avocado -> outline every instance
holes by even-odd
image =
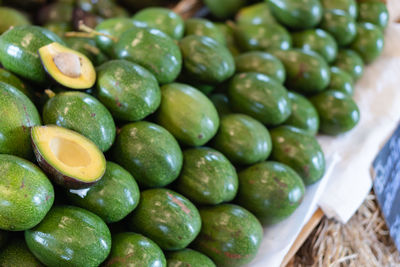
[[[295,0],[268,0],[267,2],[273,14],[278,21],[282,24],[292,29],[306,29],[315,27],[320,22],[323,13],[323,9],[321,4],[319,0],[305,0],[301,1]]]
[[[367,2],[362,2],[358,4],[359,13],[358,17],[358,21],[361,22],[369,22],[374,24],[384,29],[387,27],[389,18],[389,13],[386,4],[382,2],[374,1],[365,1]]]
[[[215,263],[208,257],[205,255],[197,251],[190,249],[184,249],[179,251],[173,252],[169,252],[167,255],[167,259],[168,267],[181,267],[185,266],[190,267],[216,267]]]
[[[238,187],[238,178],[234,167],[223,154],[211,148],[205,147],[197,148],[189,149],[183,152],[184,162],[181,173],[175,184],[176,191],[187,197],[190,200],[198,204],[205,204],[214,205],[230,201],[235,197]]]
[[[224,35],[220,30],[214,23],[209,20],[201,18],[190,18],[185,21],[185,36],[194,35],[201,36],[205,36],[213,39],[219,43],[223,45],[226,45],[226,40]]]
[[[263,24],[271,24],[276,23],[276,21],[270,10],[267,3],[257,3],[244,7],[242,7],[239,11],[236,16],[236,20],[239,25],[248,24],[252,24],[256,25]]]
[[[0,68],[0,82],[3,82],[10,85],[14,87],[20,91],[28,97],[31,101],[35,101],[36,97],[29,86],[19,78],[11,72],[6,70],[2,68]]]
[[[86,210],[72,206],[57,206],[52,208],[40,224],[33,228],[25,231],[25,240],[31,252],[44,264],[48,266],[58,266],[62,267],[73,266],[77,266],[94,267],[99,265],[105,260],[109,253],[111,248],[111,234],[106,224],[96,215]]]
[[[324,11],[324,15],[320,25],[318,26],[322,29],[330,33],[336,40],[339,46],[345,46],[349,44],[353,41],[356,36],[357,32],[356,24],[354,18],[345,11],[338,9],[329,9]]]
[[[225,94],[217,93],[218,94],[213,94],[210,96],[209,97],[210,99],[213,103],[218,113],[219,117],[232,113],[232,111],[229,104],[229,100],[227,96]]]
[[[42,220],[50,209],[54,200],[54,193],[53,186],[42,171],[36,166],[30,162],[21,158],[12,155],[0,154],[0,188],[2,188],[2,193],[0,196],[0,229],[11,231],[21,231],[32,228]]]
[[[15,27],[19,26],[30,25],[30,22],[26,15],[19,11],[13,8],[1,6],[0,9],[0,17],[2,18],[0,24],[0,35],[5,32],[11,27]]]
[[[160,187],[165,186],[174,181],[179,175],[182,165],[183,158],[181,150],[177,142],[174,138],[167,130],[160,126],[149,122],[143,121],[127,124],[121,128],[116,140],[113,151],[113,157],[115,161],[121,165],[131,173],[141,187]]]
[[[283,84],[286,78],[286,73],[285,68],[281,61],[277,58],[271,54],[265,52],[255,51],[250,51],[252,52],[247,52],[240,55],[235,58],[236,68],[236,73],[247,72],[255,72],[265,74],[279,82]]]
[[[350,74],[353,79],[354,83],[356,81],[363,75],[364,71],[364,64],[363,60],[359,54],[353,50],[349,49],[340,49],[337,56],[336,61],[332,64],[337,67],[338,67],[343,70],[349,74]]]
[[[97,68],[98,74],[98,78],[96,86],[96,96],[110,111],[116,120],[129,121],[136,121],[141,120],[154,112],[159,107],[161,100],[161,92],[157,80],[153,74],[146,69],[137,64],[124,60],[112,60],[103,64]]]
[[[153,8],[148,8],[141,10],[135,14],[132,18],[133,20],[138,21],[151,28],[155,28],[161,30],[172,38],[178,40],[183,37],[185,24],[181,16],[173,11],[167,8],[157,7],[151,7]]]
[[[272,147],[269,132],[265,126],[258,121],[249,116],[242,114],[229,114],[221,118],[221,124],[217,134],[213,140],[213,147],[224,154],[233,164],[248,165],[255,163],[266,160],[270,155]]]
[[[247,0],[221,0],[217,1],[213,0],[205,0],[204,3],[206,6],[210,11],[213,16],[219,19],[227,19],[232,16],[236,14],[239,9],[247,4]]]
[[[361,57],[366,64],[370,63],[380,56],[383,50],[384,42],[384,36],[382,30],[377,26],[371,23],[367,22],[357,23],[357,33],[356,37],[350,46],[354,51],[358,52]]]
[[[311,102],[305,97],[297,93],[293,92],[288,92],[289,100],[290,98],[292,112],[288,119],[283,123],[286,125],[294,126],[303,130],[307,132],[311,135],[316,135],[319,129],[319,116],[317,111]]]
[[[66,188],[76,189],[87,188],[91,186],[100,180],[104,174],[106,166],[105,157],[101,151],[91,140],[76,132],[65,128],[53,125],[47,126],[35,126],[31,128],[31,134],[32,144],[38,164],[49,176],[55,183]]]
[[[29,128],[33,126],[41,124],[40,116],[36,108],[29,98],[16,88],[6,83],[0,82],[0,112],[1,116],[0,125],[0,154],[10,154],[29,159],[33,157],[32,149],[30,145],[30,137]]]
[[[275,224],[290,216],[298,207],[302,202],[305,192],[305,187],[301,178],[293,169],[286,165],[278,162],[270,161],[255,164],[243,170],[238,174],[240,185],[238,195],[235,201],[242,206],[251,212],[259,219],[262,224],[267,225]]]
[[[164,250],[179,250],[184,248],[190,244],[199,233],[201,226],[201,219],[197,208],[185,197],[171,190],[163,188],[142,191],[138,207],[134,210],[129,219],[129,225],[131,229],[140,233],[148,237],[158,244]]]
[[[83,135],[88,138],[99,147],[99,150],[106,151],[110,148],[114,141],[116,133],[116,129],[114,121],[108,110],[95,98],[83,92],[73,92],[69,91],[58,94],[48,100],[43,109],[43,122],[46,124],[53,124],[73,130]]]
[[[349,74],[343,70],[337,67],[334,66],[330,68],[331,76],[331,80],[328,89],[331,89],[340,91],[350,96],[353,96],[354,92],[354,83],[353,79],[350,74]]]
[[[319,92],[326,89],[330,81],[330,73],[328,64],[321,56],[314,52],[296,49],[290,50],[278,50],[273,52],[273,55],[279,58],[285,67],[286,71],[286,81],[285,86],[289,89],[297,91],[303,94],[309,94]]]
[[[37,14],[37,22],[41,25],[43,25],[49,23],[63,23],[61,22],[67,23],[71,21],[72,20],[73,8],[74,8],[72,4],[70,3],[66,3],[61,1],[57,1],[59,2],[50,3],[41,7],[38,11]]]
[[[332,9],[339,9],[344,11],[348,13],[353,19],[357,19],[358,13],[358,6],[356,0],[321,0],[321,4],[322,4],[325,10]]]
[[[217,132],[219,125],[219,119],[218,114],[213,104],[206,96],[196,89],[188,85],[177,83],[174,83],[165,85],[161,88],[162,94],[162,98],[160,107],[156,116],[157,123],[164,127],[173,134],[176,139],[182,143],[191,146],[201,146],[208,142]]]
[[[29,267],[43,267],[39,260],[35,258],[35,257],[29,250],[24,240],[19,238],[13,238],[7,245],[3,250],[0,250],[0,263],[2,267],[14,267],[18,266]]]
[[[210,84],[218,84],[230,78],[235,73],[235,66],[234,59],[227,47],[219,43],[213,39],[205,36],[189,35],[181,40],[179,43],[183,58],[183,72],[191,78],[191,79]]]
[[[349,131],[355,127],[358,123],[360,119],[360,112],[358,106],[350,96],[338,91],[333,90],[329,90],[318,94],[310,98],[310,101],[313,103],[317,110],[320,118],[320,132],[330,135],[337,135]]]
[[[36,26],[19,26],[11,29],[1,35],[0,40],[0,61],[5,68],[23,78],[25,78],[36,83],[45,83],[47,79],[45,71],[41,63],[38,53],[37,54],[38,49],[53,42],[57,42],[63,44],[63,41],[55,34],[43,28]]]
[[[312,184],[320,180],[324,174],[325,170],[325,160],[323,152],[315,137],[300,129],[292,126],[281,126],[271,130],[272,148],[271,159],[287,165],[295,170],[303,180],[306,186]]]
[[[174,40],[164,33],[156,29],[139,27],[134,26],[122,33],[117,43],[113,45],[114,51],[114,55],[119,59],[125,59],[138,64],[148,69],[157,79],[159,83],[164,84],[174,81],[180,73],[182,65],[182,56],[177,45]]]
[[[232,23],[214,23],[217,27],[223,34],[225,38],[225,41],[226,45],[233,56],[239,55],[240,53],[240,51],[238,47],[237,46],[234,35],[233,22]]]
[[[263,229],[260,223],[255,216],[245,209],[237,205],[231,204],[221,204],[213,207],[204,207],[200,209],[200,213],[202,222],[202,228],[200,233],[192,245],[193,248],[203,253],[212,259],[217,266],[226,267],[236,267],[244,265],[250,262],[255,258],[261,243],[263,235]]]
[[[71,37],[69,36],[64,38],[66,45],[70,48],[83,54],[96,66],[97,66],[103,63],[108,60],[108,58],[97,46],[96,42],[94,38],[80,37]]]
[[[86,209],[96,214],[100,217],[107,223],[111,223],[120,221],[136,208],[138,204],[140,195],[138,185],[130,173],[120,166],[112,162],[107,162],[105,174],[99,182],[90,188],[86,189],[75,190],[71,189],[67,191],[67,197],[73,204]]]
[[[158,245],[148,238],[142,235],[136,233],[130,232],[125,232],[123,233],[119,233],[112,236],[112,246],[110,254],[107,260],[103,264],[102,266],[107,267],[124,267],[128,266],[137,267],[143,266],[160,267],[165,267],[167,266],[165,257],[163,252]]]

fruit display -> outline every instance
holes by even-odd
[[[302,203],[309,186],[323,179],[327,162],[315,135],[339,136],[356,127],[362,115],[353,97],[357,80],[361,78],[365,67],[379,57],[383,49],[385,29],[388,23],[388,9],[380,1],[330,0],[212,0],[196,1],[204,8],[195,16],[187,16],[189,1],[155,0],[148,1],[118,0],[3,0],[0,11],[0,266],[151,266],[236,267],[251,263],[260,249],[265,227],[277,224],[292,215]]]

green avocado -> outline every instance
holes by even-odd
[[[15,27],[19,26],[30,25],[30,22],[26,15],[17,10],[13,8],[7,7],[0,7],[0,17],[2,18],[0,22],[0,35],[5,32],[11,27]]]
[[[37,100],[36,96],[29,86],[19,78],[11,72],[8,71],[2,68],[0,68],[0,82],[3,82],[12,86],[16,88],[27,96],[32,102]]]
[[[293,126],[303,130],[307,132],[311,135],[316,135],[319,129],[319,116],[317,111],[313,105],[308,99],[301,95],[297,93],[293,92],[289,92],[288,94],[291,104],[292,112],[288,119],[283,124]]]
[[[328,32],[335,38],[339,46],[345,46],[349,44],[353,41],[356,36],[357,32],[356,24],[354,18],[345,11],[338,9],[329,9],[325,10],[323,18],[319,27]]]
[[[364,64],[363,60],[359,54],[353,50],[349,49],[340,49],[337,56],[336,61],[332,64],[335,66],[350,74],[353,79],[353,81],[356,81],[363,75],[364,71]]]
[[[0,154],[0,188],[2,188],[2,193],[0,196],[0,229],[11,231],[21,231],[32,228],[42,220],[50,209],[54,200],[54,190],[52,185],[44,173],[35,165],[28,161],[18,157],[10,155]]]
[[[240,55],[235,58],[236,70],[237,73],[246,72],[255,72],[265,74],[279,82],[283,84],[286,78],[286,73],[285,68],[281,61],[277,58],[271,54],[265,52],[255,51],[244,53]]]
[[[312,184],[320,180],[324,174],[325,170],[325,160],[323,152],[315,137],[300,129],[292,126],[281,126],[270,131],[272,140],[273,147],[271,156],[271,160],[275,160],[287,165],[295,170],[303,180],[306,186]]]
[[[28,267],[41,267],[43,266],[34,256],[29,250],[24,239],[14,238],[8,243],[6,247],[0,250],[0,266],[5,267],[15,267],[19,266]]]
[[[238,267],[247,264],[253,260],[257,253],[261,243],[263,235],[263,230],[261,225],[254,215],[245,209],[237,205],[229,204],[222,204],[212,207],[204,207],[200,209],[200,213],[202,222],[202,228],[198,237],[194,242],[192,247],[208,256],[214,261],[217,266],[226,267]]]
[[[217,27],[223,34],[225,38],[225,41],[226,45],[233,56],[239,55],[240,53],[240,51],[235,41],[234,32],[233,26],[231,24],[223,23],[214,23]]]
[[[19,26],[11,29],[4,33],[0,37],[0,61],[5,68],[22,77],[37,83],[44,83],[48,81],[45,71],[43,67],[37,51],[40,48],[51,43],[56,42],[63,44],[63,41],[57,35],[50,31],[37,26]]]
[[[217,0],[219,1],[211,0],[204,0],[204,3],[208,8],[213,16],[219,19],[227,19],[231,17],[237,13],[240,8],[246,5],[248,1],[246,0]]]
[[[67,191],[67,197],[73,204],[86,209],[96,214],[100,217],[107,223],[111,223],[120,221],[136,208],[138,204],[140,196],[138,185],[130,173],[120,166],[112,162],[106,162],[106,170],[104,175],[100,181],[90,188],[77,190],[71,189]]]
[[[211,148],[203,147],[199,148],[189,149],[183,152],[184,162],[181,173],[175,184],[175,189],[180,193],[195,203],[200,204],[207,204],[214,205],[230,201],[235,197],[238,187],[238,178],[234,167],[224,155]]]
[[[360,119],[360,113],[359,109],[357,105],[351,97],[339,91],[332,90],[328,90],[328,91],[318,94],[310,98],[310,101],[313,103],[317,110],[320,118],[320,132],[330,135],[337,135],[349,131],[355,127],[358,123]]]
[[[219,43],[213,39],[205,36],[190,35],[182,39],[179,43],[183,58],[183,72],[191,78],[191,79],[210,84],[218,84],[230,78],[235,73],[235,66],[234,59],[227,47]]]
[[[225,94],[217,93],[218,94],[213,94],[209,96],[210,99],[213,103],[220,117],[224,115],[226,115],[232,113],[232,111],[229,104],[229,100],[227,96]]]
[[[244,7],[240,9],[236,16],[236,20],[238,24],[252,24],[256,25],[263,24],[271,24],[276,23],[276,21],[270,10],[267,3],[258,3]]]
[[[112,236],[112,246],[110,254],[107,260],[103,263],[102,267],[143,267],[147,266],[154,267],[165,267],[167,266],[165,257],[163,252],[158,245],[148,238],[142,235],[136,233],[128,232],[119,233]]]
[[[331,76],[331,80],[328,89],[331,89],[340,91],[350,96],[354,95],[354,83],[353,79],[350,74],[349,74],[343,70],[337,67],[334,66],[330,68]]]
[[[262,224],[267,225],[278,223],[291,215],[298,207],[302,202],[305,192],[305,187],[301,178],[293,169],[286,165],[278,162],[270,161],[255,164],[242,171],[238,174],[240,187],[237,197],[235,201],[242,206],[251,212],[259,219]]]
[[[29,159],[31,159],[33,155],[30,138],[30,127],[41,124],[40,116],[36,108],[29,98],[16,88],[6,83],[0,82],[0,111],[1,117],[0,124],[0,154],[10,154]]]
[[[374,1],[365,1],[367,2],[363,2],[359,3],[358,7],[359,11],[358,20],[360,22],[369,22],[374,24],[384,29],[387,27],[389,18],[389,13],[386,4],[382,2]]]
[[[191,146],[201,146],[208,142],[217,132],[219,125],[219,119],[217,111],[211,101],[202,93],[196,89],[188,85],[177,83],[173,83],[171,84],[165,85],[161,88],[162,92],[162,101],[156,117],[157,123],[164,127],[174,135],[177,140],[184,144]]]
[[[174,138],[167,130],[160,126],[149,122],[142,121],[128,124],[121,128],[116,140],[113,151],[113,156],[114,160],[130,172],[141,187],[162,187],[174,181],[179,175],[182,165],[183,158],[181,150],[177,142]]]
[[[168,35],[172,38],[178,40],[183,37],[185,24],[181,16],[170,9],[166,8],[158,7],[153,7],[151,8],[147,8],[140,11],[135,14],[132,18],[133,20],[138,21],[145,24],[147,27],[159,29]]]
[[[248,165],[253,164],[267,159],[271,152],[272,147],[269,132],[265,126],[253,118],[243,114],[230,114],[221,118],[221,124],[217,134],[213,141],[213,147],[223,153],[233,164]]]
[[[190,18],[185,21],[185,36],[194,35],[201,36],[205,36],[213,39],[224,46],[226,44],[226,40],[224,35],[218,27],[212,22],[206,19],[200,18]]]
[[[164,250],[179,250],[184,248],[190,244],[199,233],[201,226],[201,219],[197,208],[185,197],[169,189],[160,188],[142,191],[138,207],[134,210],[129,219],[129,224],[131,229],[143,234],[151,239],[159,245]]]
[[[162,84],[169,83],[175,80],[181,71],[182,63],[182,56],[177,45],[174,40],[164,33],[156,29],[134,26],[121,34],[118,42],[114,44],[114,55],[119,59],[125,59],[138,64],[146,68],[157,78],[158,82]]]
[[[136,121],[141,120],[154,112],[159,107],[161,100],[161,93],[160,88],[154,75],[144,68],[137,64],[124,60],[113,60],[105,63],[97,68],[98,77],[96,87],[96,96],[110,111],[116,120],[129,121]]]
[[[31,252],[44,264],[48,266],[58,266],[62,267],[73,266],[78,266],[93,267],[98,266],[105,260],[109,253],[111,248],[111,234],[106,224],[96,215],[86,210],[72,206],[57,206],[52,208],[40,224],[33,228],[25,231],[25,240]]]
[[[72,19],[74,6],[70,3],[66,3],[61,1],[57,1],[59,2],[50,3],[41,7],[38,11],[37,14],[37,22],[41,25],[43,25],[49,23],[63,23],[61,22],[67,23],[71,21]]]
[[[167,254],[167,259],[168,267],[216,267],[215,263],[208,257],[205,255],[197,251],[190,249],[182,249],[184,250],[173,252],[171,252]]]
[[[383,50],[384,42],[384,36],[382,30],[377,26],[371,23],[367,22],[357,23],[357,33],[356,37],[350,46],[353,50],[359,53],[363,60],[366,64],[370,63],[380,56]]]
[[[331,9],[339,9],[344,11],[348,13],[352,18],[356,19],[358,14],[358,6],[356,0],[321,0],[321,3],[326,10]]]
[[[253,72],[246,73],[241,73],[237,74],[231,79],[228,92],[229,102],[234,111],[251,116],[264,124],[274,126],[282,123],[291,115],[291,106],[287,91],[285,87],[275,80],[264,74]]]

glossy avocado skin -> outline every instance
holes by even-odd
[[[247,73],[241,73],[234,76],[230,82],[228,93],[229,101],[231,106],[234,111],[248,115],[267,125],[278,125],[284,122],[291,115],[291,106],[287,91],[285,87],[275,80],[263,74],[252,72]]]
[[[229,114],[221,118],[221,124],[217,134],[213,140],[213,147],[224,154],[232,163],[242,165],[250,165],[267,159],[271,152],[272,147],[271,144],[271,139],[268,131],[266,127],[258,121],[249,116],[242,114]]]
[[[321,4],[322,4],[325,10],[332,9],[339,9],[344,11],[348,13],[352,18],[357,19],[358,13],[358,6],[356,0],[321,0]]]
[[[233,113],[230,107],[228,98],[225,94],[221,94],[220,93],[216,94],[213,94],[209,96],[210,99],[213,103],[218,113],[219,117],[221,117],[228,114]]]
[[[50,31],[40,27],[27,25],[29,26],[21,26],[15,27],[2,34],[0,38],[0,61],[5,68],[20,76],[36,83],[46,83],[47,81],[45,70],[42,66],[37,50],[41,47],[49,44],[53,42],[57,42],[63,44],[63,41],[55,34]]]
[[[0,154],[0,186],[3,192],[0,196],[0,229],[11,231],[21,231],[32,228],[40,222],[50,209],[54,201],[54,190],[52,185],[44,173],[35,165],[28,161],[18,157],[10,155]]]
[[[210,9],[210,11],[214,17],[221,19],[226,19],[236,14],[239,9],[247,4],[247,0],[221,0],[217,1],[211,0],[206,0],[204,1],[205,5]]]
[[[328,89],[331,89],[340,91],[350,96],[354,95],[354,83],[353,79],[350,74],[349,74],[343,70],[337,67],[334,66],[330,68],[331,72],[331,80]]]
[[[102,266],[107,267],[127,267],[125,266],[136,267],[148,266],[155,267],[165,267],[167,266],[165,257],[163,252],[158,245],[148,238],[142,235],[136,233],[130,232],[124,232],[113,235],[112,240],[112,246],[110,254],[107,260],[103,264]]]
[[[236,16],[236,20],[238,24],[252,24],[256,25],[263,24],[269,24],[276,23],[276,21],[267,3],[257,3],[240,9]]]
[[[147,236],[159,245],[164,250],[179,250],[184,248],[191,243],[198,234],[201,227],[201,220],[198,209],[187,199],[181,195],[171,190],[163,188],[142,191],[139,204],[129,218],[129,225],[131,229]]]
[[[74,190],[67,190],[67,197],[73,204],[88,210],[96,214],[100,217],[107,223],[111,223],[120,221],[136,208],[138,204],[140,196],[139,188],[136,182],[130,173],[117,164],[107,161],[105,174],[98,183],[88,189]]]
[[[262,226],[255,216],[245,209],[237,205],[229,204],[222,204],[211,207],[204,207],[200,209],[200,213],[202,221],[202,228],[199,235],[192,245],[193,248],[203,253],[212,259],[217,266],[226,267],[237,267],[249,263],[255,257],[261,243],[263,232]]]
[[[57,206],[52,208],[40,224],[29,230],[25,231],[25,240],[31,252],[43,263],[48,266],[78,266],[93,267],[97,266],[105,260],[109,253],[111,248],[111,234],[106,224],[96,215],[86,210],[72,206]]]
[[[30,22],[26,16],[24,14],[17,10],[13,8],[1,6],[0,9],[0,16],[2,19],[0,23],[0,34],[4,33],[6,31],[11,27],[21,26],[30,24]]]
[[[357,32],[356,24],[354,18],[350,16],[347,12],[339,9],[329,9],[325,10],[323,18],[321,22],[320,27],[324,30],[328,32],[333,36],[334,36],[339,46],[345,46],[349,44],[353,41],[356,36]]]
[[[159,107],[161,100],[161,93],[160,88],[154,75],[144,68],[137,64],[124,60],[113,60],[105,63],[97,68],[98,77],[96,87],[95,93],[97,97],[110,111],[116,120],[129,121],[136,121],[141,120],[154,112]]]
[[[209,20],[201,18],[190,18],[185,21],[185,36],[193,35],[204,36],[214,39],[214,40],[223,45],[225,45],[226,41],[225,37],[223,33],[214,23]]]
[[[214,23],[221,32],[223,33],[225,40],[226,45],[233,56],[239,55],[240,53],[240,51],[235,41],[234,34],[234,30],[232,25],[229,25],[225,23]]]
[[[356,37],[350,46],[353,50],[359,53],[363,60],[366,64],[370,63],[380,56],[383,50],[384,42],[384,36],[382,30],[377,26],[371,23],[367,22],[357,23],[357,33]]]
[[[162,187],[174,181],[179,175],[182,165],[183,158],[181,150],[177,142],[171,134],[164,128],[156,124],[144,121],[126,124],[121,130],[117,137],[113,150],[113,156],[114,160],[131,173],[141,187]]]
[[[34,93],[30,87],[13,73],[2,68],[0,68],[0,82],[3,82],[12,86],[16,88],[24,94],[33,102],[37,101],[37,97]]]
[[[305,193],[305,187],[301,178],[293,169],[286,165],[278,162],[270,161],[266,161],[251,166],[239,173],[239,180],[240,188],[235,202],[242,206],[254,214],[260,221],[264,225],[269,225],[277,223],[283,220],[292,214],[301,203]]]
[[[13,238],[0,252],[0,262],[2,267],[12,267],[16,266],[33,267],[41,267],[43,266],[38,259],[37,260],[29,250],[25,242],[25,240],[17,238]]]
[[[184,250],[173,252],[171,252],[167,254],[167,259],[168,267],[181,267],[185,266],[194,267],[216,267],[215,263],[208,257],[205,255],[197,251],[190,249],[182,249]]]
[[[337,135],[348,131],[354,128],[358,123],[360,119],[360,113],[359,109],[357,105],[351,97],[339,91],[332,90],[328,90],[328,91],[318,94],[310,98],[310,100],[314,105],[319,113],[320,121],[320,132],[330,135]]]
[[[358,4],[359,10],[358,22],[369,22],[374,24],[384,29],[386,28],[388,24],[389,16],[388,10],[385,3],[376,1],[365,1],[367,2],[362,2]]]
[[[363,60],[358,53],[353,50],[349,49],[340,49],[337,56],[336,60],[333,65],[343,70],[349,74],[350,74],[353,79],[354,82],[358,80],[363,75],[364,71],[364,64]]]
[[[287,165],[296,171],[300,176],[302,178],[305,185],[309,185],[314,183],[321,179],[325,171],[325,159],[322,150],[315,137],[300,129],[290,126],[280,126],[270,131],[273,147],[271,155],[271,159]]]

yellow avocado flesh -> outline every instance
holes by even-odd
[[[46,162],[62,174],[84,182],[92,182],[101,178],[105,171],[105,159],[103,154],[92,141],[78,133],[62,127],[56,126],[37,126],[32,129],[32,138],[37,149]]]
[[[43,66],[49,75],[58,83],[66,87],[74,89],[86,89],[92,87],[96,80],[96,71],[91,61],[86,56],[79,52],[66,47],[58,43],[55,42],[42,47],[38,50]]]

